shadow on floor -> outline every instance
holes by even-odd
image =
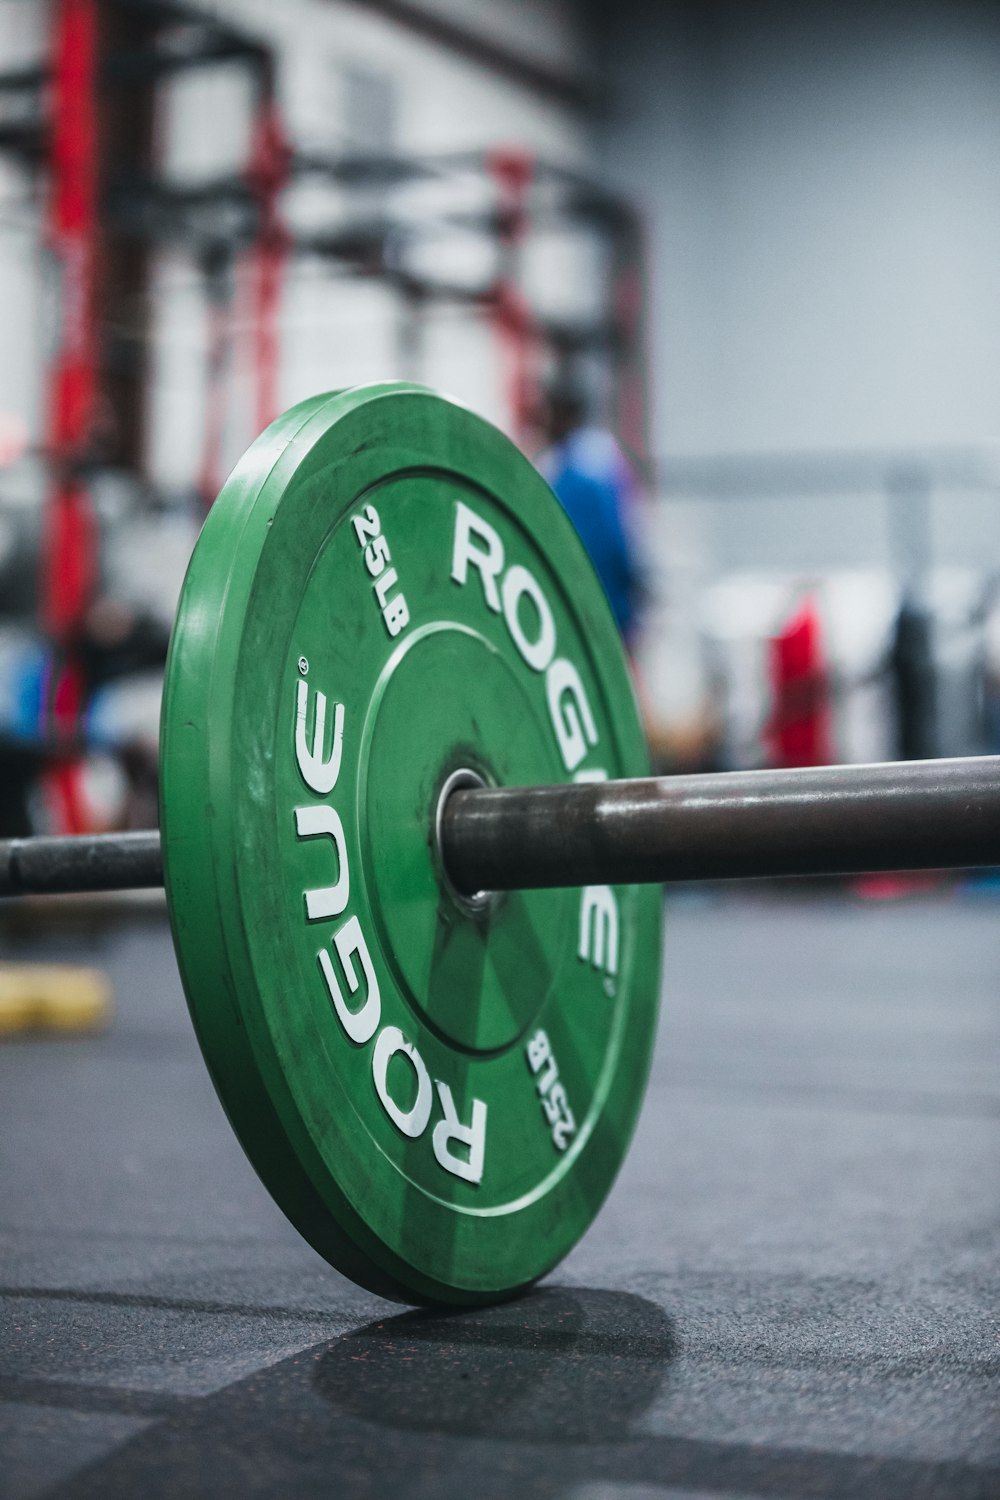
[[[341,1339],[318,1344],[205,1398],[167,1400],[147,1427],[111,1454],[48,1493],[52,1500],[106,1500],[106,1496],[183,1497],[386,1497],[411,1500],[531,1497],[627,1498],[632,1486],[711,1495],[913,1500],[946,1494],[955,1500],[994,1500],[998,1474],[968,1465],[857,1457],[840,1453],[635,1435],[638,1421],[663,1389],[678,1351],[672,1321],[656,1304],[631,1294],[588,1289],[547,1288],[504,1306],[459,1313],[409,1312],[373,1323]]]

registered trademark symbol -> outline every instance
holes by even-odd
[[[309,670],[309,663],[307,658],[304,655],[299,657],[298,662],[298,669],[301,675],[306,676]]]

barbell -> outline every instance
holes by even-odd
[[[225,485],[198,539],[181,594],[166,668],[161,726],[161,832],[0,841],[0,895],[165,885],[176,954],[195,1029],[222,1103],[255,1169],[292,1222],[332,1265],[374,1291],[408,1301],[477,1303],[509,1295],[547,1273],[582,1236],[609,1191],[633,1131],[648,1068],[658,999],[662,918],[659,881],[1000,864],[1000,782],[994,757],[651,779],[625,657],[602,590],[568,519],[544,482],[509,439],[463,406],[421,388],[392,383],[317,397],[290,410],[256,441]]]

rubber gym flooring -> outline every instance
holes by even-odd
[[[564,1497],[568,1500],[694,1500],[698,1497],[872,1497],[879,1500],[1000,1496],[1000,1361],[997,1338],[1000,1177],[1000,899],[947,893],[886,906],[831,892],[677,893],[668,903],[664,1014],[650,1092],[634,1146],[612,1197],[591,1233],[547,1284],[525,1299],[483,1312],[448,1316],[409,1312],[356,1290],[331,1272],[297,1237],[259,1186],[228,1129],[195,1049],[163,921],[154,917],[97,933],[6,943],[11,956],[80,958],[107,966],[117,987],[117,1023],[101,1039],[6,1042],[0,1053],[0,1497],[132,1497]]]

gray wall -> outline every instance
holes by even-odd
[[[613,101],[600,130],[600,148],[608,176],[644,205],[651,239],[654,448],[669,455],[975,444],[1000,433],[1000,5],[957,0],[826,0],[822,3],[654,4],[623,0],[600,43]]]

